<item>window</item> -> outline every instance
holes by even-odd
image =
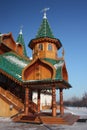
[[[39,50],[43,50],[43,44],[39,44]]]
[[[52,45],[50,44],[48,44],[48,50],[52,51]]]

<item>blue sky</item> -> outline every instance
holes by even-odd
[[[23,35],[27,50],[27,53],[30,58],[32,54],[30,49],[28,48],[28,44],[31,39],[35,38],[36,35],[42,21],[43,13],[41,13],[41,10],[46,7],[48,7],[51,9],[47,12],[47,16],[50,26],[55,37],[56,38],[60,39],[65,50],[65,59],[66,65],[68,72],[69,77],[69,81],[72,86],[72,89],[71,89],[64,91],[64,97],[65,99],[69,98],[73,96],[82,97],[83,93],[87,91],[87,64],[87,56],[86,58],[87,52],[87,0],[0,0],[0,31],[1,33],[5,33],[12,32],[14,38],[16,41],[20,28],[20,26],[23,25]],[[61,56],[61,49],[59,52],[59,56]]]

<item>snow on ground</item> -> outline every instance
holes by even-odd
[[[0,122],[11,122],[12,121],[11,118],[5,117],[7,118],[4,117],[0,117]]]
[[[87,123],[76,123],[73,125],[51,125],[43,124],[39,125],[26,123],[20,123],[6,122],[0,122],[0,130],[87,130]]]
[[[77,122],[72,125],[51,125],[43,124],[39,125],[26,123],[16,123],[12,122],[10,118],[6,118],[0,117],[0,130],[87,130],[87,122]],[[86,118],[87,120],[86,116],[87,118],[87,108],[79,108],[73,107],[75,108],[71,107],[67,107],[67,109],[65,109],[65,113],[73,113],[73,114],[81,116],[82,118]]]
[[[68,107],[65,109],[65,113],[72,113],[72,114],[80,116],[82,118],[87,118],[87,108],[85,107]]]

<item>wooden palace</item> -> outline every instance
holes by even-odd
[[[29,42],[29,48],[32,49],[32,59],[28,58],[26,52],[23,36],[22,31],[22,29],[21,29],[16,42],[14,39],[11,33],[5,34],[0,34],[0,116],[6,116],[10,117],[15,121],[22,122],[49,123],[54,123],[56,124],[61,123],[65,124],[64,119],[60,119],[64,116],[63,95],[63,90],[71,88],[71,86],[68,82],[68,75],[64,58],[64,53],[63,51],[62,57],[58,57],[58,51],[62,46],[60,40],[55,38],[53,34],[49,25],[48,20],[46,16],[46,11],[45,9],[43,19],[40,27],[37,33],[36,37]],[[52,94],[51,112],[49,113],[43,113],[40,109],[40,104],[41,98],[40,93],[45,90],[50,90]],[[60,111],[59,115],[57,112],[56,101],[56,90],[59,90],[60,103],[59,105]],[[37,104],[33,102],[32,97],[32,95],[33,91],[37,91]],[[45,118],[46,115],[46,120]]]

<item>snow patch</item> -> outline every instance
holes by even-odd
[[[4,58],[5,58],[12,63],[18,65],[19,67],[23,67],[27,66],[27,63],[23,62],[25,61],[20,60],[14,56],[4,56]]]
[[[60,62],[55,64],[54,65],[55,69],[57,69],[62,66],[63,66],[64,62]]]
[[[15,75],[18,76],[19,78],[23,77],[21,75],[17,74]]]
[[[4,122],[8,121],[6,122],[12,121],[11,118],[7,117],[0,117],[0,122],[3,121],[3,122],[6,121]]]

